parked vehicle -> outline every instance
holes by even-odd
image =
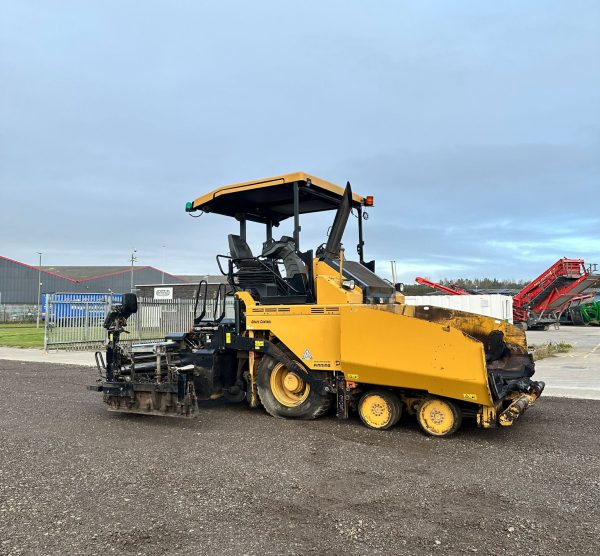
[[[187,212],[224,215],[239,220],[239,233],[228,237],[230,254],[216,256],[235,301],[235,318],[226,320],[224,308],[209,312],[204,303],[197,303],[193,330],[167,336],[163,342],[135,345],[130,349],[118,344],[129,316],[137,310],[136,297],[128,294],[106,319],[109,339],[105,363],[98,353],[101,378],[96,387],[111,411],[192,417],[199,411],[198,401],[218,398],[247,403],[252,407],[263,406],[272,416],[300,419],[316,419],[334,406],[338,418],[345,419],[355,410],[367,427],[386,430],[397,423],[403,411],[415,416],[422,430],[433,436],[449,436],[459,428],[463,418],[473,418],[481,428],[513,424],[541,395],[545,383],[533,381],[534,366],[523,331],[498,319],[436,307],[409,306],[390,283],[376,275],[374,262],[364,260],[363,218],[365,207],[373,206],[373,197],[354,194],[349,183],[343,188],[302,172],[217,188],[186,205]],[[314,251],[300,251],[300,218],[302,214],[336,211],[327,240]],[[358,261],[347,260],[341,239],[352,211],[358,224]],[[265,226],[265,240],[259,255],[255,255],[246,241],[246,224],[248,220]],[[290,218],[293,223],[293,236],[272,237],[274,228]],[[225,284],[219,294],[223,301],[227,293]]]

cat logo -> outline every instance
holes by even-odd
[[[306,348],[302,357],[303,360],[310,360],[312,359],[312,355],[308,348]]]

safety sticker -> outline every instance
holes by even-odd
[[[231,343],[231,333],[226,333],[226,343]]]
[[[466,393],[462,395],[465,400],[473,401],[476,401],[477,399],[477,395],[475,394],[471,394]]]
[[[310,360],[312,359],[312,355],[308,348],[306,348],[302,357],[303,360]]]

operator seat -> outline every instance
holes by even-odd
[[[266,295],[272,294],[277,291],[276,278],[273,270],[270,265],[261,262],[255,257],[247,243],[241,236],[232,234],[228,238],[231,261],[236,270],[230,270],[229,282],[232,286],[241,288],[255,293],[259,298]]]
[[[293,280],[297,276],[301,276],[303,281],[306,281],[307,274],[306,265],[296,251],[293,238],[287,236],[283,236],[277,241],[272,241],[265,244],[263,250],[262,256],[269,258],[280,259],[283,263],[286,272],[286,276],[289,280]]]
[[[233,286],[250,292],[253,297],[264,304],[299,303],[306,303],[306,271],[304,263],[296,253],[293,240],[285,235],[282,242],[270,242],[263,252],[261,258],[254,257],[248,244],[239,235],[228,235],[231,260],[229,283]],[[277,265],[277,259],[283,260],[286,271],[287,278],[282,278]]]
[[[236,267],[241,271],[245,271],[256,272],[265,271],[265,267],[257,259],[253,254],[247,242],[239,235],[229,234],[228,239],[229,247],[231,258]]]
[[[243,259],[250,259],[254,258],[254,257],[250,248],[246,241],[238,235],[230,234],[228,236],[228,240],[230,252],[232,259],[236,260]]]

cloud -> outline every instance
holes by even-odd
[[[58,6],[40,2],[0,2],[0,130],[0,215],[3,254],[29,262],[40,249],[47,254],[49,264],[126,264],[130,249],[137,248],[141,263],[162,266],[175,273],[215,272],[214,254],[227,250],[226,235],[235,231],[236,223],[211,215],[194,220],[183,213],[184,203],[219,185],[302,169],[343,185],[349,179],[357,192],[375,195],[376,205],[366,226],[367,256],[375,257],[384,273],[394,258],[405,282],[422,273],[434,278],[467,276],[532,277],[563,255],[599,260],[594,196],[600,182],[600,71],[596,62],[600,49],[598,4],[548,2],[541,12],[537,2],[474,4],[460,1],[434,7],[421,3],[249,3],[145,2],[68,2]],[[329,220],[321,216],[303,221],[302,248],[315,247],[325,240]],[[350,254],[356,241],[355,221],[344,240]],[[262,240],[261,230],[250,232],[256,249]]]

